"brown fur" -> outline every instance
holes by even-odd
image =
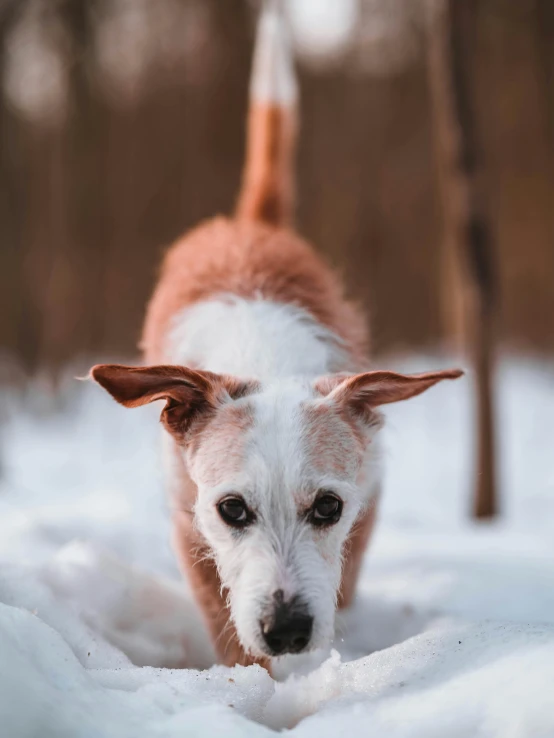
[[[257,103],[252,106],[249,116],[247,156],[242,190],[237,209],[237,217],[251,221],[262,221],[275,225],[291,224],[292,216],[294,188],[292,151],[294,146],[296,127],[294,111],[274,105]]]
[[[235,406],[231,405],[224,407],[204,424],[201,430],[196,428],[187,446],[202,465],[203,473],[201,481],[210,486],[217,486],[241,469],[244,459],[245,432],[252,426],[254,418],[252,408],[248,405]]]
[[[224,397],[238,399],[259,389],[259,383],[255,380],[245,380],[206,371],[171,365],[159,365],[147,367],[132,367],[121,365],[103,364],[94,366],[91,371],[92,377],[120,403],[127,407],[136,407],[162,399],[167,401],[161,416],[164,427],[180,442],[189,439],[191,427],[197,433],[214,415]],[[244,416],[245,408],[226,408],[223,414],[218,415],[220,425],[223,417],[228,418],[227,430],[232,430],[237,424],[239,415]]]
[[[349,471],[358,466],[363,454],[365,443],[358,433],[354,423],[342,413],[340,407],[333,408],[321,405],[310,405],[304,409],[303,424],[305,428],[306,438],[309,443],[310,449],[313,449],[311,461],[315,469],[321,468],[323,474],[331,467],[337,478],[347,478]]]
[[[295,305],[305,309],[318,321],[343,339],[354,360],[361,364],[366,353],[367,336],[365,322],[360,313],[349,303],[345,301],[339,281],[305,241],[291,231],[275,228],[262,223],[234,220],[219,217],[200,225],[175,244],[166,255],[158,284],[148,307],[142,341],[145,358],[148,363],[159,363],[164,361],[164,347],[172,319],[178,312],[200,300],[206,300],[226,293],[248,298],[262,297],[266,299]]]
[[[362,420],[364,424],[370,426],[379,421],[379,417],[375,413],[375,407],[412,398],[422,393],[440,381],[447,379],[457,379],[463,375],[462,370],[450,369],[411,375],[404,375],[389,371],[364,372],[353,376],[338,374],[324,377],[316,381],[314,388],[324,396],[330,396],[343,410],[353,429],[357,427],[356,421]]]
[[[340,609],[349,607],[353,601],[357,582],[364,554],[369,542],[376,520],[378,500],[375,500],[370,507],[354,525],[345,545],[344,561],[341,584],[339,592],[338,605]]]

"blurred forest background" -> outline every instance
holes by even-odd
[[[56,368],[85,355],[121,357],[135,353],[144,309],[164,247],[199,220],[234,208],[243,160],[248,81],[257,5],[247,0],[0,0],[0,351],[12,366]],[[301,84],[301,131],[298,160],[298,229],[343,271],[351,294],[369,306],[375,353],[426,348],[453,338],[445,229],[441,211],[440,173],[424,0],[288,0]],[[471,50],[472,85],[499,288],[498,331],[503,346],[546,353],[554,348],[554,0],[475,0],[477,30]]]

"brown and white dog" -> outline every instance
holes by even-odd
[[[292,166],[295,126],[296,83],[285,29],[275,5],[269,5],[260,19],[252,77],[247,160],[243,187],[235,217],[211,219],[183,237],[168,251],[159,281],[147,311],[142,344],[147,367],[100,365],[93,367],[92,377],[124,406],[133,407],[164,399],[162,418],[167,444],[167,477],[173,504],[174,545],[183,571],[189,579],[221,661],[226,664],[270,663],[271,657],[323,647],[333,639],[335,608],[351,604],[363,553],[372,530],[380,482],[379,430],[382,424],[380,405],[414,397],[441,380],[460,377],[461,371],[436,371],[409,377],[388,371],[368,371],[365,324],[360,313],[344,299],[339,281],[308,244],[289,229],[293,197]]]

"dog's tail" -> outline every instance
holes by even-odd
[[[288,32],[279,0],[265,0],[258,26],[250,85],[250,102],[245,167],[241,192],[237,208],[237,217],[258,220],[277,225],[287,225],[292,219],[294,192],[294,155],[296,132],[296,113],[297,87]]]

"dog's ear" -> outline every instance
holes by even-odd
[[[406,375],[388,371],[376,371],[347,376],[338,374],[323,377],[316,380],[315,389],[329,400],[345,406],[357,416],[369,419],[373,409],[385,404],[405,400],[420,394],[442,380],[447,379],[456,379],[463,375],[463,371],[456,369],[423,373],[415,375]]]
[[[201,414],[215,409],[226,400],[242,397],[256,390],[257,382],[250,380],[243,380],[206,371],[199,371],[180,366],[166,365],[143,367],[135,367],[109,364],[95,365],[91,371],[91,377],[110,393],[116,401],[127,407],[137,407],[158,400],[165,400],[166,404],[162,412],[162,420],[167,429],[175,435],[182,436],[189,428],[193,420]]]

